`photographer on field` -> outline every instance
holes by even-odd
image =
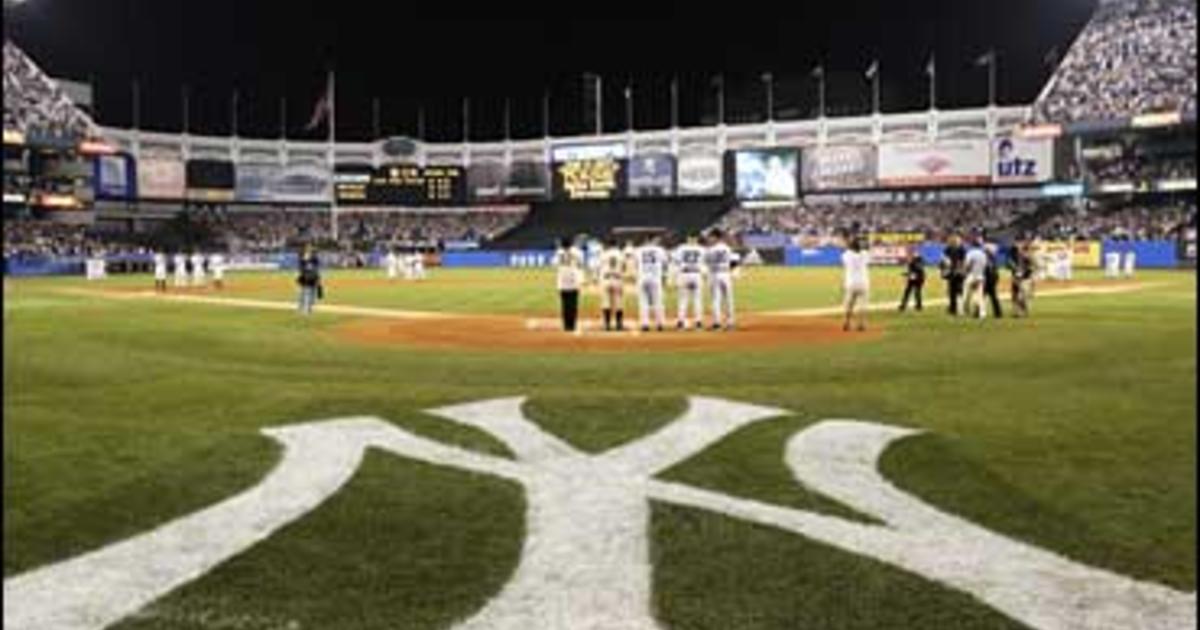
[[[964,286],[965,274],[964,265],[967,252],[958,234],[952,234],[947,241],[939,266],[942,278],[947,282],[947,295],[949,300],[948,313],[955,316],[959,314],[959,301],[962,296]]]

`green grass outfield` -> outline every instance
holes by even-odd
[[[327,332],[349,318],[324,312],[306,320],[291,312],[153,300],[110,300],[62,291],[89,286],[150,288],[148,277],[113,277],[96,286],[74,278],[7,280],[4,304],[4,572],[7,577],[131,536],[251,487],[277,462],[280,452],[259,428],[341,416],[376,415],[418,433],[488,452],[505,451],[492,437],[423,415],[422,409],[501,396],[529,396],[526,412],[542,426],[584,450],[599,451],[647,433],[681,413],[688,395],[715,396],[791,410],[793,415],[750,426],[667,473],[664,477],[742,497],[841,515],[849,510],[794,483],[781,457],[787,437],[822,418],[854,418],[928,430],[886,452],[882,469],[892,482],[948,512],[1086,564],[1191,592],[1196,584],[1196,272],[1143,272],[1140,291],[1039,299],[1032,320],[954,321],[935,306],[920,314],[873,313],[884,333],[867,341],[747,350],[731,346],[710,352],[494,352],[348,344]],[[347,487],[306,517],[117,626],[121,629],[442,629],[477,610],[503,585],[519,558],[523,537],[523,495],[507,482],[373,452]],[[1023,628],[967,596],[884,564],[775,530],[708,513],[656,504],[652,518],[655,614],[666,628],[716,630],[822,628]],[[382,284],[379,272],[334,272],[327,277],[329,303],[418,310],[550,316],[556,311],[551,274],[532,270],[432,271],[427,282]],[[739,309],[746,312],[830,306],[839,299],[836,270],[752,269],[738,286]],[[232,273],[229,295],[290,302],[295,296],[290,275]],[[899,297],[899,269],[875,270],[875,302]],[[941,284],[931,277],[927,298],[941,296]]]

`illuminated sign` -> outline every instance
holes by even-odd
[[[1182,115],[1178,112],[1162,112],[1135,116],[1131,122],[1131,126],[1137,128],[1155,127],[1177,125],[1182,122]]]
[[[91,140],[86,140],[81,142],[78,149],[80,153],[87,155],[108,155],[115,154],[118,150],[114,147],[101,141]]]
[[[627,157],[627,148],[624,142],[615,142],[611,143],[580,145],[566,145],[552,148],[552,162],[566,162],[586,160],[595,160],[607,158],[612,159],[622,159]]]
[[[625,189],[625,164],[624,160],[608,159],[584,159],[557,163],[554,167],[554,197],[572,200],[601,199],[612,199]]]
[[[1085,187],[1081,184],[1046,184],[1041,187],[1043,197],[1078,197],[1083,195]]]
[[[1155,190],[1166,192],[1196,190],[1197,186],[1197,180],[1193,178],[1191,179],[1161,180],[1156,182],[1154,186]]]
[[[25,135],[18,130],[4,129],[3,132],[3,143],[6,145],[21,145],[25,144]]]
[[[1015,136],[1023,138],[1051,138],[1060,136],[1063,132],[1062,126],[1057,124],[1045,124],[1043,125],[1034,125],[1018,127],[1015,131]]]

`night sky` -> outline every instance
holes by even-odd
[[[624,86],[632,80],[635,129],[666,128],[670,123],[670,82],[678,76],[680,125],[712,123],[716,115],[715,75],[724,75],[727,123],[765,120],[765,71],[774,74],[776,119],[814,117],[818,93],[810,70],[823,62],[827,73],[827,108],[831,116],[868,112],[871,90],[862,73],[875,57],[881,60],[882,104],[885,113],[928,108],[927,59],[936,52],[940,109],[980,106],[987,101],[987,71],[973,65],[976,58],[994,46],[999,55],[998,97],[1002,105],[1032,102],[1051,71],[1043,59],[1054,48],[1064,52],[1093,11],[1096,0],[926,0],[747,2],[669,2],[656,0],[541,4],[515,2],[467,3],[450,0],[411,14],[416,1],[340,2],[225,0],[32,0],[4,12],[6,33],[52,75],[93,82],[99,121],[117,127],[133,126],[133,81],[139,82],[141,128],[177,132],[182,126],[182,94],[187,85],[192,133],[229,135],[234,88],[239,92],[238,131],[243,137],[279,137],[282,99],[286,97],[288,138],[323,137],[323,132],[303,131],[330,65],[337,70],[338,140],[370,140],[374,134],[373,98],[379,100],[381,134],[417,136],[418,109],[424,110],[426,140],[456,141],[462,138],[462,98],[470,99],[470,138],[480,140],[503,138],[504,100],[511,99],[511,129],[514,139],[542,136],[542,94],[551,90],[551,135],[585,134],[583,72],[592,71],[604,76],[604,127],[607,132],[625,129]]]

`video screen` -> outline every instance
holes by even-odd
[[[735,167],[736,195],[739,200],[760,200],[795,199],[798,195],[798,172],[799,154],[797,149],[775,149],[771,150],[745,150],[735,152]]]

